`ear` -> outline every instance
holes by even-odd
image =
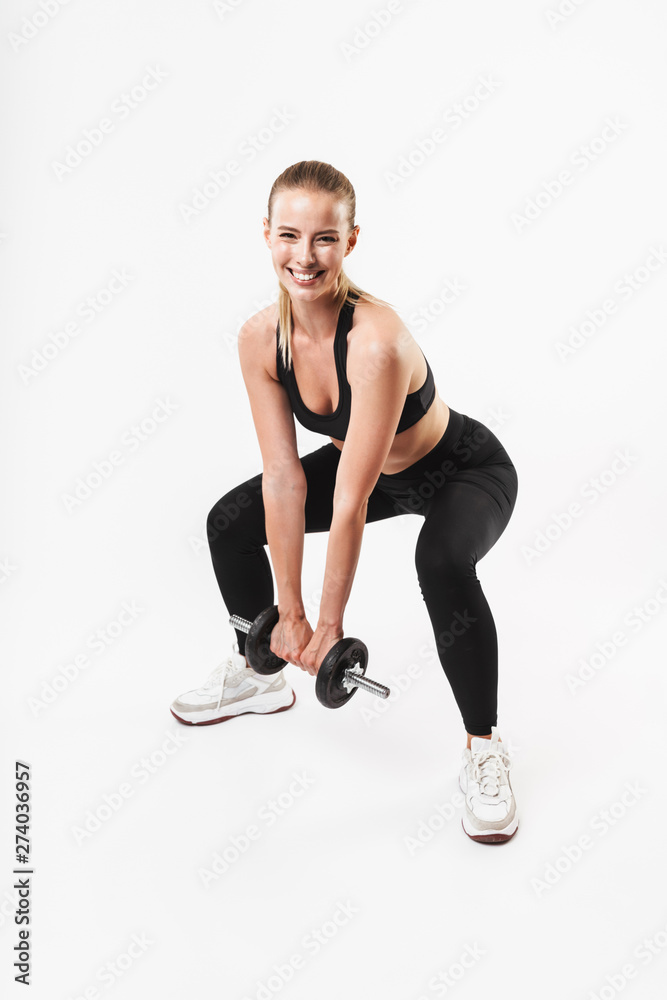
[[[355,247],[360,230],[360,226],[356,225],[348,237],[348,244],[345,253],[346,257]]]

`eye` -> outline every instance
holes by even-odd
[[[323,236],[319,238],[322,241],[338,242],[336,238],[331,236]],[[294,238],[294,234],[289,232],[283,232],[279,234],[281,238],[288,238],[286,239]]]

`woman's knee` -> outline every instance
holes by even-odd
[[[206,521],[207,539],[211,547],[220,546],[243,534],[256,532],[259,526],[264,524],[263,504],[260,490],[257,494],[255,489],[244,483],[227,493],[217,501],[208,513]]]
[[[430,543],[426,540],[418,542],[415,553],[415,564],[419,580],[423,589],[437,590],[447,586],[454,587],[469,579],[476,579],[476,556],[471,547],[463,539],[451,534],[439,540],[437,544]]]

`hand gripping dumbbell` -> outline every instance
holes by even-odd
[[[384,699],[391,693],[389,688],[364,676],[369,653],[366,646],[361,640],[346,636],[334,644],[323,660],[318,672],[316,682],[316,695],[321,704],[329,708],[338,708],[345,704],[359,687]],[[247,634],[245,653],[248,664],[257,673],[264,675],[276,674],[288,662],[278,657],[270,649],[271,633],[279,619],[278,605],[267,607],[252,623],[236,614],[230,617],[229,624]]]

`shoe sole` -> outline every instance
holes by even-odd
[[[514,828],[511,833],[505,833],[501,831],[488,831],[484,834],[473,834],[469,833],[465,826],[464,822],[462,817],[461,823],[463,830],[470,839],[480,843],[489,843],[494,844],[507,842],[513,838],[518,829],[518,819]]]
[[[265,712],[249,710],[243,712],[199,722],[194,722],[184,719],[179,716],[170,708],[171,713],[177,721],[184,725],[195,726],[199,727],[203,726],[216,724],[236,718],[246,714],[262,714],[260,715],[275,714],[288,710],[295,704],[297,694],[293,691],[293,698],[290,704]]]

